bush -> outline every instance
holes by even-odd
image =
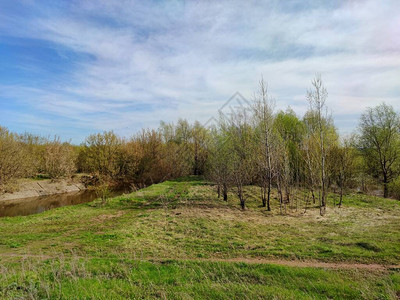
[[[389,190],[390,196],[398,200],[400,200],[400,177],[398,177],[398,178],[389,184]]]
[[[6,185],[12,181],[16,179],[24,176],[27,174],[29,167],[27,158],[27,154],[24,148],[20,143],[19,136],[9,132],[7,128],[0,127],[0,191],[4,190]]]
[[[59,138],[55,137],[53,141],[49,141],[45,146],[44,163],[44,172],[49,175],[51,179],[71,176],[76,170],[75,163],[76,159],[74,150],[72,146],[68,143],[61,143]]]
[[[101,200],[102,204],[105,204],[110,196],[111,196],[111,190],[109,185],[110,184],[105,182],[105,183],[100,184],[96,189],[96,194]]]
[[[122,141],[115,133],[111,132],[105,132],[101,134],[93,134],[86,138],[85,142],[81,148],[80,156],[79,158],[80,168],[82,171],[94,173],[102,177],[114,179],[118,178],[120,171],[120,164],[119,160],[122,142]]]

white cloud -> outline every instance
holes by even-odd
[[[37,17],[26,20],[29,25],[14,35],[47,40],[78,52],[89,54],[91,58],[79,64],[71,78],[47,89],[42,89],[33,94],[36,98],[27,100],[22,96],[14,99],[30,101],[30,105],[53,114],[65,116],[87,128],[100,129],[114,129],[119,132],[138,129],[142,126],[156,126],[161,119],[171,121],[181,117],[206,121],[236,90],[250,98],[262,73],[280,109],[291,105],[301,114],[306,108],[305,93],[315,72],[321,72],[329,92],[329,105],[340,120],[346,120],[345,116],[358,114],[366,107],[385,101],[400,109],[400,30],[400,1],[349,1],[334,9],[320,6],[298,10],[286,10],[278,0],[265,3],[255,1],[211,2],[166,2],[151,5],[143,2],[105,1],[72,2],[65,12],[44,7]]]

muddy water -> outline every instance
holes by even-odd
[[[91,190],[86,190],[82,192],[58,194],[54,195],[20,199],[16,200],[10,200],[0,201],[0,217],[22,216],[40,213],[51,209],[64,206],[73,205],[90,202],[98,198],[95,191]],[[112,196],[116,196],[130,192],[126,189],[119,189],[112,192]]]

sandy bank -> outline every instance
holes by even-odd
[[[35,180],[23,181],[19,183],[18,191],[11,193],[0,194],[0,201],[12,200],[42,196],[45,196],[59,194],[82,191],[86,189],[85,184],[78,182],[73,182],[70,180],[61,180],[53,181],[49,179],[44,180]]]

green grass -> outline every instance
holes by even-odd
[[[294,268],[272,265],[214,262],[165,261],[161,263],[131,260],[109,259],[93,259],[89,260],[75,259],[70,260],[58,259],[39,262],[29,260],[17,265],[8,264],[4,267],[13,271],[0,273],[0,298],[5,299],[27,298],[38,299],[134,299],[153,298],[176,299],[325,299],[392,299],[396,298],[395,285],[399,283],[399,277],[395,278],[389,274],[378,274],[364,271],[344,270],[335,271],[312,268]]]
[[[112,288],[116,297],[197,299],[202,298],[262,298],[274,295],[279,298],[338,298],[395,299],[396,292],[400,291],[400,277],[397,271],[324,270],[315,268],[300,268],[266,265],[257,265],[218,261],[225,258],[241,260],[255,258],[308,260],[328,262],[400,264],[400,201],[355,194],[345,196],[342,209],[332,207],[335,195],[330,195],[327,215],[320,218],[317,207],[309,207],[305,214],[303,201],[293,205],[284,216],[280,215],[278,202],[274,198],[271,213],[260,207],[259,190],[254,187],[246,187],[248,210],[241,212],[236,195],[230,193],[228,202],[218,199],[214,186],[196,177],[188,177],[155,185],[131,194],[110,199],[105,206],[98,202],[59,208],[35,215],[0,219],[0,271],[0,296],[12,298],[19,293],[25,296],[31,293],[37,298],[73,298],[74,293],[82,299],[106,298],[108,288]],[[70,269],[73,263],[82,267],[83,276]],[[19,261],[22,255],[27,255],[28,268]],[[38,275],[32,279],[28,270]]]

